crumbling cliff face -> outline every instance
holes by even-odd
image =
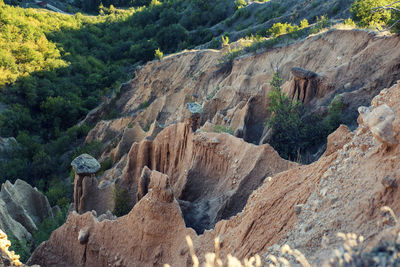
[[[400,77],[400,38],[378,35],[361,31],[333,30],[287,46],[244,57],[219,65],[222,52],[213,50],[187,51],[149,63],[135,70],[133,80],[122,86],[120,95],[109,104],[99,108],[87,117],[86,121],[95,120],[112,108],[121,114],[120,118],[99,122],[87,137],[87,141],[100,140],[106,145],[100,160],[111,158],[114,166],[99,177],[90,176],[90,189],[81,202],[97,205],[82,205],[81,214],[72,213],[65,224],[53,233],[51,238],[36,250],[29,262],[49,266],[161,266],[167,262],[176,266],[188,266],[191,262],[184,235],[192,236],[197,253],[201,255],[213,250],[214,237],[220,237],[222,256],[229,254],[242,258],[258,254],[276,253],[278,245],[287,243],[305,253],[311,261],[321,264],[327,257],[320,244],[322,239],[330,241],[326,245],[332,249],[340,244],[336,232],[356,232],[365,236],[367,245],[386,225],[378,224],[381,219],[379,208],[385,205],[391,206],[396,213],[400,213],[398,198],[398,147],[400,89],[398,84],[392,86]],[[309,165],[301,165],[284,160],[267,144],[256,146],[266,140],[267,131],[269,80],[277,69],[284,79],[283,90],[294,99],[303,102],[309,112],[324,112],[335,95],[340,93],[345,109],[346,120],[355,122],[358,116],[359,127],[353,131],[343,125],[329,136],[326,151],[319,160]],[[135,206],[128,215],[116,219],[109,215],[96,216],[114,208],[109,199],[115,184],[128,191]],[[196,116],[186,107],[195,101],[200,108]],[[215,133],[216,125],[235,134]]]
[[[168,175],[172,189],[181,206],[187,225],[194,228],[198,233],[202,233],[205,229],[211,229],[217,221],[231,217],[241,211],[244,206],[249,195],[268,177],[297,165],[296,164],[282,159],[269,145],[256,146],[227,134],[209,133],[195,130],[199,119],[191,117],[183,123],[174,124],[164,129],[152,140],[146,139],[131,146],[126,162],[122,172],[121,178],[110,181],[105,188],[111,188],[115,182],[119,187],[128,191],[132,200],[139,199],[147,192],[148,176],[144,168],[155,170]],[[81,206],[88,206],[87,210],[79,210],[79,212],[94,210],[100,215],[106,211],[103,207],[113,208],[108,204],[112,198],[112,190],[89,190],[84,197]],[[99,201],[105,198],[109,201]],[[83,178],[92,180],[97,178]],[[96,205],[89,205],[89,203],[96,203]],[[76,177],[77,182],[80,177]]]
[[[243,56],[230,62],[221,64],[220,60],[226,51],[208,50],[186,51],[165,57],[162,61],[154,61],[136,69],[132,80],[122,86],[120,96],[87,117],[86,121],[98,119],[112,110],[120,114],[120,118],[108,121],[100,121],[88,136],[87,141],[98,140],[106,142],[109,149],[104,156],[118,144],[127,128],[137,133],[135,138],[123,138],[128,148],[132,143],[149,136],[154,137],[151,131],[145,132],[156,121],[160,128],[187,119],[186,102],[196,102],[203,106],[204,112],[200,120],[201,127],[207,122],[216,125],[221,125],[229,127],[247,142],[260,143],[265,125],[269,115],[266,106],[267,93],[271,90],[269,83],[274,72],[278,71],[283,79],[283,90],[293,97],[305,103],[312,113],[316,110],[323,115],[335,94],[340,94],[345,108],[346,123],[354,122],[358,115],[357,110],[359,106],[368,104],[381,88],[389,87],[400,78],[400,63],[399,58],[400,38],[392,36],[383,36],[359,30],[332,30],[325,33],[310,37],[291,45]],[[113,153],[114,160],[118,161],[125,153]]]
[[[48,201],[46,196],[25,182],[19,179],[13,184],[7,181],[2,185],[0,193],[0,229],[7,233],[11,233],[16,238],[21,241],[32,241],[32,234],[36,231],[38,226],[43,220],[54,216],[58,209],[56,208],[52,209]]]
[[[114,220],[105,219],[100,222],[90,211],[80,216],[75,212],[69,215],[67,222],[53,233],[50,240],[42,243],[32,256],[28,264],[36,263],[42,266],[138,266],[162,266],[173,259],[177,266],[185,266],[189,261],[188,249],[183,241],[186,235],[195,236],[194,230],[186,228],[178,203],[174,198],[167,176],[153,170],[150,176],[149,192],[137,203],[129,214]],[[67,247],[62,244],[71,244]]]
[[[202,112],[198,121],[198,125],[203,132],[211,132],[221,127],[230,131],[247,142],[264,145],[268,140],[270,132],[266,122],[269,116],[267,96],[271,89],[269,82],[273,73],[278,70],[284,81],[283,90],[294,99],[301,101],[311,113],[323,116],[327,114],[329,104],[336,94],[339,94],[344,108],[343,119],[354,127],[358,107],[369,103],[381,88],[388,87],[400,78],[400,38],[390,36],[382,36],[358,30],[333,30],[284,47],[274,49],[253,55],[249,54],[231,62],[220,64],[219,60],[224,52],[213,50],[188,51],[168,56],[160,61],[154,61],[136,69],[132,80],[122,86],[120,95],[88,116],[85,121],[97,120],[101,115],[114,110],[120,114],[120,118],[98,122],[86,138],[88,142],[98,140],[104,142],[104,151],[99,161],[111,158],[114,166],[100,177],[98,186],[108,197],[93,200],[103,208],[93,208],[100,213],[113,209],[112,199],[108,196],[112,193],[111,187],[115,182],[124,184],[129,190],[134,201],[138,178],[144,166],[164,172],[170,176],[175,193],[181,200],[185,200],[184,189],[187,175],[182,172],[200,169],[187,163],[187,153],[208,153],[202,142],[197,142],[197,146],[191,145],[192,138],[185,126],[171,126],[192,116],[185,105],[195,102],[202,106]],[[167,136],[169,145],[158,146],[163,136],[160,132]],[[215,160],[229,165],[220,167],[225,168],[232,163],[228,160]],[[208,145],[208,150],[212,151],[212,146],[222,147],[222,145]],[[248,190],[253,190],[256,186],[251,186]],[[316,158],[322,153],[315,153]],[[168,153],[172,153],[173,161]],[[202,160],[206,157],[202,156],[198,158]]]
[[[396,214],[400,213],[398,184],[400,177],[398,172],[400,131],[400,83],[384,90],[372,101],[370,108],[360,108],[359,128],[351,132],[345,125],[329,136],[327,152],[316,162],[309,165],[294,167],[264,180],[263,184],[251,194],[243,211],[228,220],[219,221],[212,230],[198,236],[192,229],[186,228],[181,210],[174,194],[174,179],[158,172],[145,169],[144,173],[148,180],[139,191],[146,192],[128,215],[114,220],[104,220],[100,222],[89,212],[81,216],[75,213],[71,214],[65,224],[53,233],[51,238],[37,249],[31,258],[30,263],[38,263],[44,266],[160,266],[166,262],[176,266],[191,266],[188,250],[185,244],[185,235],[191,236],[198,256],[213,250],[213,239],[218,236],[221,241],[221,255],[232,254],[240,258],[248,257],[257,253],[265,256],[269,253],[277,253],[277,245],[286,243],[306,254],[309,260],[318,265],[325,261],[330,253],[325,251],[337,247],[342,242],[336,236],[336,232],[354,232],[365,237],[365,245],[373,244],[379,233],[391,227],[390,222],[382,223],[380,208],[384,206],[391,206]],[[325,249],[321,245],[322,239],[327,240]],[[268,159],[263,162],[268,165]]]

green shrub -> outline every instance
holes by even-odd
[[[68,191],[68,186],[61,180],[55,177],[50,182],[48,186],[48,190],[46,191],[46,195],[48,199],[51,206],[57,205],[60,207],[64,207],[67,202],[67,206],[70,202],[67,198],[69,192]]]
[[[300,29],[303,29],[308,27],[309,25],[309,23],[307,19],[304,19],[300,21]]]
[[[65,222],[66,216],[68,212],[68,207],[65,207],[58,211],[54,218],[48,218],[43,220],[38,226],[38,230],[33,233],[33,237],[35,241],[35,245],[37,246],[41,244],[43,242],[49,239],[51,233]]]
[[[272,130],[272,136],[270,140],[270,144],[284,159],[299,160],[308,163],[310,159],[302,159],[302,155],[307,153],[307,151],[326,142],[326,137],[340,125],[342,118],[343,105],[339,96],[335,97],[330,104],[327,117],[323,118],[317,115],[306,116],[305,111],[301,103],[290,99],[287,95],[282,92],[280,87],[281,79],[278,74],[274,74],[272,81],[270,83],[273,89],[268,95],[269,103],[268,109],[272,113],[268,121],[268,125]]]
[[[340,125],[342,117],[342,112],[344,108],[343,102],[342,101],[339,95],[336,95],[328,107],[328,115],[326,121],[327,125],[326,126],[327,130],[329,133],[335,130]]]
[[[322,17],[317,17],[317,21],[315,25],[313,27],[311,32],[313,33],[317,33],[330,26],[330,23],[328,17],[324,16],[320,16]]]
[[[373,8],[383,6],[391,3],[393,0],[356,0],[352,5],[350,10],[353,16],[354,20],[358,22],[361,27],[366,27],[378,25],[385,24],[390,20],[391,16],[390,11],[373,12]]]
[[[213,131],[217,133],[229,133],[227,134],[233,135],[234,133],[233,129],[231,127],[222,125],[216,125],[213,127]]]
[[[344,25],[352,27],[356,27],[356,23],[350,18],[344,20]]]
[[[271,37],[277,37],[281,35],[291,33],[299,30],[299,28],[297,25],[293,25],[289,23],[281,23],[280,22],[273,24],[273,26],[269,29],[268,33],[269,33]]]
[[[227,46],[229,43],[229,37],[228,35],[225,35],[221,36],[221,43],[222,47]]]
[[[241,9],[241,8],[246,6],[247,4],[248,3],[244,0],[235,0],[234,4],[237,9]]]
[[[163,57],[163,53],[159,48],[155,50],[155,52],[154,56],[159,60],[161,60]]]
[[[31,254],[31,252],[33,249],[33,244],[30,243],[25,240],[20,241],[10,232],[5,233],[7,234],[8,239],[11,243],[11,245],[9,249],[10,251],[14,251],[16,254],[20,256],[20,261],[24,263],[28,260]]]
[[[214,37],[211,41],[208,48],[212,49],[216,49],[220,48],[221,44],[221,42],[220,42]]]
[[[111,169],[113,164],[113,161],[111,157],[108,158],[104,160],[104,161],[100,163],[101,167],[98,173],[97,174],[98,176],[102,175],[105,171]],[[128,127],[129,129],[129,124]]]
[[[217,94],[220,89],[219,85],[208,95],[207,96],[207,100],[209,100],[213,99],[216,94]]]
[[[113,214],[119,217],[128,214],[131,210],[133,206],[132,201],[128,192],[117,185],[115,185],[115,187],[113,191],[113,195],[114,205]]]
[[[300,148],[302,127],[302,122],[300,118],[301,106],[299,102],[291,100],[287,95],[283,93],[280,87],[281,81],[282,81],[278,73],[275,73],[271,82],[270,83],[273,88],[268,95],[269,103],[268,109],[272,113],[268,121],[268,126],[274,131],[270,143],[281,156],[287,159],[295,159]]]
[[[331,12],[334,16],[335,15],[340,11],[340,6],[338,5],[336,5],[332,8]]]
[[[139,105],[138,109],[143,110],[147,108],[148,106],[149,108],[149,102],[147,101],[145,101]]]
[[[96,140],[88,143],[85,143],[77,148],[71,159],[71,161],[80,155],[85,153],[90,155],[94,157],[94,158],[98,158],[100,156],[102,149],[103,144],[99,141]]]

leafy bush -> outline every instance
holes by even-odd
[[[107,170],[111,169],[113,164],[113,161],[111,157],[110,157],[106,159],[100,163],[101,167],[97,174],[99,176],[100,176]],[[132,128],[132,125],[128,125],[128,128]]]
[[[320,16],[322,17],[317,17],[317,21],[315,25],[314,25],[312,29],[312,33],[317,33],[321,31],[325,28],[329,27],[330,25],[329,19],[325,16]]]
[[[229,43],[229,37],[228,35],[225,35],[221,36],[221,43],[222,47],[227,46]]]
[[[312,8],[315,8],[320,4],[319,1],[315,0],[312,2]]]
[[[305,111],[301,103],[290,99],[287,95],[282,92],[280,87],[281,79],[277,73],[275,73],[270,83],[273,89],[268,95],[269,103],[268,109],[272,113],[268,121],[268,125],[272,131],[272,136],[269,141],[271,146],[279,153],[281,157],[292,160],[296,159],[300,161],[300,156],[315,146],[320,145],[326,141],[326,137],[340,125],[342,116],[343,105],[339,96],[335,97],[329,106],[328,116],[325,118],[315,115],[311,116],[306,116]],[[303,162],[308,162],[309,159],[304,159]]]
[[[372,9],[377,7],[386,5],[390,4],[391,0],[356,0],[352,5],[350,10],[353,16],[354,20],[356,20],[360,26],[365,27],[378,25],[385,24],[390,20],[391,16],[390,11],[375,12],[374,13]]]
[[[143,109],[144,110],[145,109],[150,105],[148,101],[145,101],[139,105],[138,109]]]
[[[300,21],[300,26],[299,24],[301,30],[302,29],[303,29],[308,27],[309,25],[309,23],[307,19],[304,19]]]
[[[68,210],[68,207],[65,207],[58,211],[54,218],[49,218],[45,219],[39,224],[38,229],[34,234],[33,232],[33,237],[35,241],[35,245],[37,246],[41,244],[43,242],[49,239],[50,236],[53,231],[62,225],[65,221]]]
[[[241,8],[246,6],[247,4],[246,0],[235,0],[234,5],[235,3],[235,7],[238,9],[242,9]]]
[[[271,37],[277,37],[281,35],[294,32],[299,30],[299,28],[297,25],[293,25],[289,23],[281,23],[280,22],[273,24],[273,26],[269,29],[268,33],[269,33]]]
[[[216,125],[213,127],[213,131],[217,133],[229,133],[227,134],[233,135],[234,133],[233,129],[231,127],[222,125]]]
[[[344,20],[344,25],[352,27],[356,27],[356,23],[350,18]]]
[[[159,48],[156,50],[155,51],[155,57],[159,60],[161,60],[163,57],[163,52],[161,52]]]
[[[279,153],[282,157],[294,159],[297,155],[300,148],[300,141],[302,133],[302,122],[300,118],[301,106],[299,102],[291,100],[287,95],[282,92],[280,87],[281,79],[277,73],[275,73],[271,82],[270,83],[273,89],[268,96],[270,103],[268,108],[271,113],[271,116],[268,121],[268,125],[273,131],[273,136],[271,139],[270,143]]]
[[[7,235],[8,239],[11,243],[11,245],[9,249],[10,251],[14,251],[16,254],[20,256],[20,261],[22,262],[26,262],[29,258],[31,254],[32,248],[33,250],[33,245],[25,240],[19,241],[11,232],[7,232]]]
[[[213,99],[215,95],[219,92],[220,88],[218,85],[208,96],[207,94],[207,100],[209,100]]]
[[[119,217],[128,214],[131,210],[133,206],[132,203],[131,197],[130,197],[128,192],[117,185],[115,185],[115,187],[113,191],[113,195],[114,205],[113,214]]]
[[[68,189],[70,189],[65,183],[65,182],[57,178],[53,178],[47,187],[49,188],[46,194],[47,197],[51,206],[57,205],[62,208],[68,207],[70,200],[67,198],[69,194],[70,193]]]

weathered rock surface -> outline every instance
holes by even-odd
[[[197,102],[203,109],[200,122],[201,127],[207,122],[229,127],[246,141],[259,144],[263,137],[264,126],[269,116],[266,106],[267,95],[271,88],[269,84],[273,73],[278,69],[283,79],[283,91],[306,103],[311,112],[319,113],[326,109],[336,93],[342,95],[346,123],[353,123],[358,116],[357,107],[368,104],[381,88],[389,87],[400,78],[399,60],[400,56],[400,37],[380,36],[360,30],[333,30],[287,46],[241,57],[230,64],[220,65],[219,61],[224,52],[215,50],[187,51],[166,57],[161,61],[151,62],[135,70],[134,77],[130,82],[124,85],[121,96],[113,102],[113,109],[120,113],[121,118],[108,121],[100,121],[88,136],[87,141],[99,140],[114,148],[122,137],[121,132],[129,126],[144,128],[156,121],[164,127],[176,122],[183,122],[187,117],[187,103]],[[144,139],[147,135],[138,133],[136,142]],[[150,104],[144,109],[139,107],[145,102]],[[99,109],[97,119],[103,113]],[[120,156],[114,158],[119,161]]]
[[[255,191],[251,194],[243,211],[228,220],[219,221],[214,229],[198,236],[192,231],[186,228],[177,201],[171,201],[173,188],[179,184],[174,177],[167,181],[167,176],[154,171],[150,173],[149,192],[137,203],[129,214],[114,221],[106,220],[100,223],[89,213],[80,216],[75,213],[69,216],[67,223],[53,233],[52,237],[35,251],[30,263],[39,263],[45,266],[67,263],[71,266],[80,266],[93,264],[93,266],[106,266],[110,264],[116,266],[161,266],[164,262],[179,266],[191,266],[184,238],[187,233],[192,237],[198,256],[213,250],[213,239],[218,235],[222,244],[221,251],[222,258],[229,253],[240,258],[248,257],[255,254],[276,253],[274,244],[288,244],[304,253],[310,261],[319,266],[332,254],[320,245],[323,238],[328,249],[338,247],[342,241],[335,235],[339,232],[353,232],[364,236],[366,244],[373,244],[385,237],[380,232],[391,237],[399,233],[389,225],[383,224],[380,210],[381,206],[391,206],[396,214],[400,214],[399,190],[397,186],[386,186],[380,182],[389,174],[391,178],[391,184],[398,184],[400,178],[399,165],[400,146],[396,144],[389,147],[382,147],[380,141],[373,135],[372,130],[361,125],[353,133],[343,126],[330,136],[327,151],[318,161],[310,165],[298,166],[270,177]],[[386,104],[394,113],[393,128],[397,133],[400,113],[400,83],[374,98],[374,109]],[[90,233],[87,245],[79,245],[78,234],[83,227],[88,227]],[[186,125],[180,124],[166,128],[175,133],[178,128]],[[217,137],[224,145],[224,134]],[[167,144],[168,136],[165,131],[162,135]],[[262,162],[267,165],[269,161],[265,158]],[[186,207],[186,199],[180,206]],[[151,153],[144,158],[152,159]],[[254,155],[248,151],[245,155]]]
[[[83,212],[94,210],[102,214],[113,208],[112,195],[113,186],[112,185],[100,187],[99,182],[95,176],[95,174],[100,168],[100,163],[93,157],[87,154],[82,154],[73,160],[71,164],[75,171],[74,188],[74,209],[79,213],[85,213]]]
[[[291,79],[298,79],[298,94],[312,112],[326,109],[335,94],[340,94],[346,109],[344,113],[350,121],[358,116],[357,107],[368,104],[382,88],[391,86],[400,76],[400,37],[379,36],[361,31],[334,30],[288,46],[253,55],[247,55],[229,64],[219,65],[222,53],[214,50],[186,51],[136,69],[134,77],[125,87],[121,96],[113,107],[123,118],[99,122],[86,140],[106,140],[108,148],[101,157],[108,157],[115,150],[114,167],[101,176],[100,187],[94,182],[95,188],[104,188],[115,183],[127,189],[138,201],[129,214],[112,221],[106,219],[100,222],[90,213],[70,215],[66,224],[53,233],[52,237],[35,251],[31,261],[46,266],[136,266],[160,266],[165,263],[181,266],[191,265],[184,238],[187,233],[193,238],[197,253],[201,255],[213,249],[213,239],[219,235],[222,244],[221,255],[230,253],[240,258],[271,251],[271,245],[287,243],[303,252],[319,266],[326,257],[320,243],[325,235],[330,241],[327,246],[336,247],[340,242],[336,237],[337,232],[356,232],[365,236],[368,243],[385,225],[376,225],[380,221],[379,206],[391,205],[396,213],[400,212],[398,186],[384,186],[381,182],[389,172],[394,184],[398,184],[399,146],[392,139],[389,146],[380,146],[390,136],[399,142],[400,122],[400,91],[398,85],[384,91],[372,101],[370,110],[382,108],[385,119],[362,125],[353,133],[344,125],[329,137],[326,153],[316,163],[301,166],[282,160],[269,145],[255,146],[243,140],[259,143],[269,132],[264,126],[269,116],[266,106],[272,73],[278,68],[285,82],[282,89],[286,92],[296,91]],[[222,126],[230,129],[244,140],[229,135],[205,132],[201,129],[212,129],[216,126]],[[188,114],[187,103],[194,102],[193,95],[204,110],[200,115]],[[150,138],[144,129],[156,121],[160,126],[160,132]],[[126,128],[131,128],[136,131],[124,145],[118,146]],[[78,239],[79,230],[88,229],[88,242],[81,246]],[[85,194],[92,203],[101,203],[95,197],[102,194]],[[185,223],[200,232],[208,228],[213,228],[198,237]],[[315,79],[323,79],[309,88],[307,79]],[[104,110],[98,109],[92,119],[99,118]],[[304,69],[290,73],[294,65]],[[152,182],[153,175],[157,170],[159,179]],[[150,103],[146,109],[140,108],[143,102]]]
[[[228,134],[207,133],[200,131],[193,132],[199,118],[191,116],[183,123],[178,123],[170,126],[161,131],[153,141],[147,140],[132,145],[124,168],[120,177],[114,177],[115,181],[120,187],[129,190],[132,200],[140,200],[148,191],[150,170],[156,170],[166,174],[170,177],[171,186],[177,199],[182,200],[185,205],[184,214],[187,223],[199,232],[209,229],[218,221],[236,214],[243,208],[250,193],[260,185],[265,178],[297,165],[282,159],[269,145],[255,146]],[[98,197],[104,197],[106,193],[100,190],[85,195],[85,202],[102,203],[98,201]],[[191,219],[191,214],[202,217],[201,222]],[[90,206],[100,214],[107,209]],[[112,199],[111,190],[107,199]],[[264,164],[266,160],[270,164]],[[248,155],[252,155],[251,159]]]
[[[393,122],[395,118],[393,110],[385,104],[384,104],[375,108],[373,107],[369,108],[365,107],[359,107],[358,111],[359,111],[360,115],[359,119],[359,123],[361,123],[368,127],[376,139],[382,143],[388,145],[394,145],[399,142],[395,139],[395,133],[393,130]]]
[[[194,231],[186,228],[178,203],[173,198],[173,194],[166,175],[153,171],[150,180],[150,191],[135,206],[129,214],[113,221],[107,220],[100,222],[89,212],[82,215],[75,213],[70,214],[65,225],[55,231],[50,239],[38,247],[27,264],[39,263],[42,267],[49,266],[139,266],[160,266],[173,260],[175,266],[185,266],[190,260],[189,252],[184,241],[186,235],[195,236]],[[83,245],[78,239],[80,231],[87,233],[87,240]],[[161,238],[165,241],[160,242]]]
[[[323,77],[316,73],[302,68],[294,67],[290,70],[293,75],[293,79],[292,83],[290,87],[290,92],[288,92],[289,97],[304,104],[310,104],[313,100],[317,100],[326,96],[331,89],[330,86],[323,81]]]
[[[100,164],[96,159],[91,156],[87,154],[82,154],[76,158],[71,162],[71,166],[73,167],[76,174],[81,175],[87,175],[94,174],[101,168]]]
[[[19,240],[32,240],[32,233],[37,230],[37,226],[45,219],[53,216],[52,209],[46,197],[35,188],[35,189],[25,182],[19,179],[12,185],[8,180],[3,184],[0,193],[0,229],[6,232],[11,233]]]

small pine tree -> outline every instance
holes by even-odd
[[[282,81],[278,73],[275,73],[270,83],[273,88],[273,90],[269,93],[268,98],[270,102],[269,107],[269,111],[271,112],[271,116],[268,121],[268,125],[273,131],[273,135],[269,145],[273,146],[278,151],[281,156],[287,159],[291,158],[292,159],[296,158],[299,148],[300,141],[302,133],[302,123],[300,115],[301,104],[299,102],[291,100],[281,89],[280,85]]]
[[[163,53],[159,48],[155,50],[155,52],[154,56],[159,60],[161,60],[163,57]]]

